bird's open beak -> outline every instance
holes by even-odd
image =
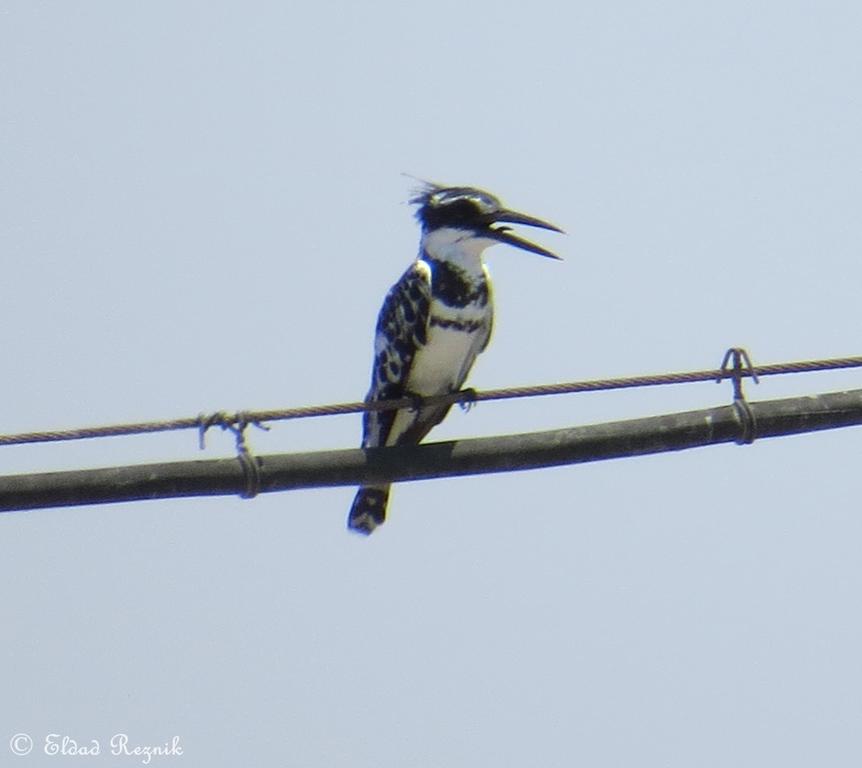
[[[524,214],[508,210],[502,210],[494,213],[488,217],[486,233],[489,237],[503,243],[506,243],[542,256],[560,260],[559,256],[547,249],[515,234],[508,226],[493,227],[490,225],[499,223],[508,224],[518,224],[540,228],[562,233],[564,232],[561,228],[540,219]]]

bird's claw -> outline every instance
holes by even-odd
[[[412,392],[406,392],[403,398],[410,400],[412,404],[408,407],[409,412],[413,412],[418,413],[423,406],[424,402],[424,398],[422,396]]]
[[[464,388],[459,393],[462,398],[459,402],[459,406],[463,412],[467,413],[476,405],[477,399],[477,391],[473,388]]]

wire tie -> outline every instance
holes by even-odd
[[[261,487],[259,460],[251,452],[248,447],[245,436],[245,431],[250,424],[254,425],[261,429],[267,430],[269,428],[256,421],[249,420],[247,412],[237,412],[232,421],[225,427],[234,433],[236,442],[237,458],[242,469],[245,482],[245,488],[240,494],[241,498],[250,499],[258,495]]]
[[[208,415],[200,412],[197,420],[199,439],[199,450],[205,450],[205,440],[206,432],[211,428],[215,426],[221,426],[222,429],[228,429],[233,420],[231,416],[225,411],[218,411]]]
[[[739,445],[744,445],[753,443],[757,436],[757,424],[756,419],[749,403],[744,399],[738,399],[733,401],[733,406],[742,429],[740,437],[735,441]]]
[[[750,376],[755,384],[759,383],[758,377],[754,371],[750,356],[744,348],[731,348],[726,351],[720,367],[721,375],[716,381],[720,382],[725,378],[731,378],[733,383],[733,406],[741,427],[741,435],[736,442],[741,445],[753,443],[757,435],[757,428],[756,419],[750,405],[745,397],[742,381],[745,376]]]
[[[202,450],[205,446],[205,434],[212,427],[219,426],[224,430],[232,432],[234,436],[237,453],[237,458],[241,466],[245,483],[245,489],[239,494],[243,498],[253,498],[259,494],[261,485],[259,461],[251,452],[248,447],[245,434],[247,428],[250,424],[264,431],[269,431],[270,427],[257,420],[250,419],[248,412],[242,411],[233,414],[223,411],[219,411],[208,415],[201,413],[198,418],[199,444]]]
[[[750,376],[755,384],[759,383],[758,377],[754,371],[750,356],[744,348],[729,348],[725,353],[720,366],[721,375],[715,380],[720,383],[726,378],[731,378],[733,382],[734,400],[744,400],[745,398],[742,386],[742,379],[746,376]]]

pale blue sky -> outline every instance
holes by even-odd
[[[746,345],[758,363],[862,353],[858,338],[862,191],[862,9],[850,2],[394,3],[0,2],[0,247],[5,258],[0,343],[5,354],[3,433],[173,417],[220,409],[265,408],[356,400],[367,391],[375,316],[384,295],[415,254],[418,232],[406,202],[412,183],[402,173],[487,188],[517,208],[561,224],[569,236],[541,238],[565,258],[561,264],[500,246],[488,252],[498,300],[495,336],[470,377],[477,388],[713,367],[730,345]],[[862,759],[862,648],[858,430],[842,431],[530,473],[405,484],[394,489],[388,523],[367,541],[343,529],[353,489],[38,511],[0,515],[0,588],[4,613],[0,764],[136,765],[134,759],[49,757],[38,752],[49,732],[88,742],[125,731],[139,745],[180,738],[186,754],[161,764],[193,766],[668,766],[857,765]],[[431,439],[517,432],[712,406],[730,401],[730,385],[704,385],[481,405],[465,415],[456,409]],[[231,440],[214,433],[204,454],[193,433],[2,450],[2,473],[229,455]],[[259,453],[356,446],[361,420],[351,417],[277,426],[249,437]],[[749,395],[764,399],[862,386],[859,372],[766,380]],[[7,740],[18,731],[33,735],[37,751],[12,762]]]

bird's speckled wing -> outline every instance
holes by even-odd
[[[387,294],[378,318],[375,341],[375,356],[370,389],[366,397],[368,401],[402,398],[409,393],[405,385],[417,350],[426,345],[431,297],[431,271],[425,262],[416,260]],[[363,447],[383,446],[389,443],[390,433],[398,411],[393,411],[365,412],[363,424]]]

